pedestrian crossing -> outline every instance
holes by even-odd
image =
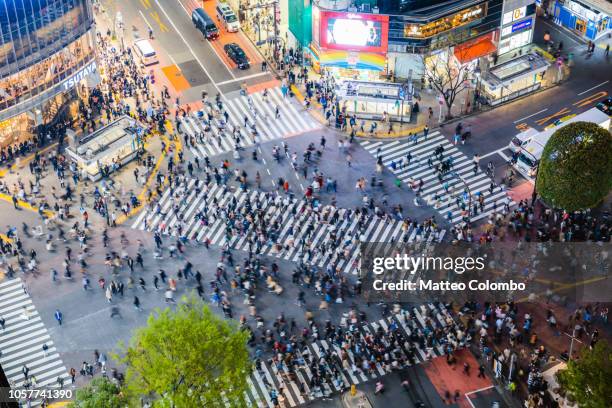
[[[453,348],[464,347],[466,339],[460,340],[451,333],[457,328],[453,319],[443,305],[425,304],[410,310],[401,310],[375,322],[351,325],[349,329],[350,322],[345,322],[343,330],[368,336],[383,332],[386,337],[391,333],[402,336],[403,342],[393,345],[389,344],[390,356],[406,363],[394,367],[391,361],[380,358],[375,359],[369,370],[363,368],[354,352],[353,348],[346,347],[337,340],[320,339],[309,343],[303,348],[294,350],[294,358],[289,367],[283,359],[262,361],[254,369],[247,381],[249,388],[244,397],[245,405],[258,408],[293,407],[309,403],[314,400],[348,389],[353,384],[357,385],[361,383],[377,379],[403,366],[410,366],[444,355],[448,342],[452,343]],[[323,369],[329,374],[330,381],[313,386],[313,363],[323,365]],[[439,329],[444,333],[437,342],[432,339],[431,333]],[[361,357],[369,357],[366,350]]]
[[[68,384],[70,376],[58,353],[29,295],[25,290],[21,278],[4,280],[0,285],[0,315],[5,321],[5,327],[0,333],[0,364],[12,388],[22,388],[29,383],[31,388],[55,388],[59,387],[57,380],[59,376]],[[27,367],[28,376],[27,382],[24,374],[24,366]],[[48,347],[45,353],[43,349],[44,344]]]
[[[446,231],[432,226],[425,227],[415,222],[409,223],[389,217],[384,218],[370,214],[360,226],[359,219],[349,210],[328,206],[320,206],[311,211],[309,203],[303,199],[291,199],[262,191],[234,190],[220,184],[205,185],[202,181],[187,178],[178,188],[166,190],[156,205],[151,205],[140,214],[132,225],[134,229],[153,231],[222,246],[228,243],[232,248],[246,251],[255,250],[253,241],[262,239],[261,234],[253,233],[253,228],[246,228],[252,221],[246,217],[238,218],[231,228],[233,232],[228,234],[228,219],[223,209],[231,202],[235,202],[238,210],[244,208],[246,203],[260,209],[260,213],[271,227],[270,238],[261,243],[258,253],[297,262],[304,261],[322,268],[332,267],[345,273],[358,275],[360,262],[359,251],[360,242],[402,242],[418,244],[422,243],[441,242]],[[201,216],[203,210],[209,214],[204,222]]]
[[[305,132],[321,128],[321,124],[282,95],[281,90],[277,87],[268,89],[268,95],[264,97],[264,91],[253,93],[247,96],[240,96],[223,102],[223,111],[219,111],[217,106],[213,104],[208,104],[199,112],[191,113],[181,119],[182,131],[187,135],[186,144],[190,151],[198,158],[208,157],[228,152],[235,150],[237,137],[241,147],[284,138]],[[256,127],[257,135],[253,135],[251,128],[254,123]],[[227,121],[223,112],[227,112]]]
[[[427,204],[432,206],[449,221],[456,224],[462,221],[466,210],[471,202],[473,207],[482,195],[484,199],[482,207],[479,205],[476,211],[471,210],[470,220],[475,221],[485,218],[495,211],[500,212],[505,204],[514,205],[505,191],[498,185],[492,186],[492,179],[479,168],[474,174],[474,162],[448,141],[446,137],[438,131],[432,131],[425,139],[421,134],[416,144],[411,140],[398,140],[390,142],[383,142],[363,140],[359,143],[371,154],[377,158],[381,155],[383,164],[402,181],[409,185],[414,182],[424,181],[420,194]],[[451,168],[440,181],[435,167],[438,162],[435,158],[431,164],[427,159],[434,158],[436,149],[443,149],[443,160],[451,162]],[[408,164],[408,154],[412,158]]]

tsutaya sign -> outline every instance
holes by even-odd
[[[82,80],[93,74],[97,72],[97,64],[95,60],[94,60],[71,77],[64,82],[63,86],[65,91],[69,90],[74,87]]]

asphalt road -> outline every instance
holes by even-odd
[[[504,172],[507,160],[503,155],[510,158],[510,151],[506,149],[512,137],[528,127],[543,130],[545,126],[566,115],[579,114],[595,106],[595,104],[612,93],[612,78],[611,71],[612,59],[605,57],[602,49],[597,48],[594,55],[590,57],[586,54],[586,45],[567,31],[542,18],[538,18],[535,27],[534,42],[541,44],[545,31],[549,31],[554,42],[563,41],[565,51],[574,53],[574,63],[569,78],[558,86],[480,114],[462,120],[462,124],[472,124],[472,139],[460,149],[470,156],[478,153],[481,157],[481,166],[485,167],[490,160],[495,165],[498,181]],[[448,137],[452,137],[456,123],[444,126],[443,131]]]
[[[200,99],[203,90],[211,94],[221,93],[225,95],[238,90],[243,82],[251,85],[272,80],[272,73],[261,71],[261,57],[243,33],[229,34],[220,28],[222,43],[229,42],[223,39],[227,36],[238,42],[251,58],[252,64],[248,70],[239,70],[223,52],[222,45],[209,42],[191,21],[191,11],[199,6],[195,1],[181,0],[144,0],[118,3],[114,1],[103,1],[111,26],[118,10],[124,22],[124,39],[127,45],[140,38],[148,38],[148,29],[152,29],[154,37],[152,43],[160,59],[160,64],[151,67],[157,75],[164,75],[161,69],[174,64],[190,85],[187,89],[179,91],[182,103],[194,102]]]

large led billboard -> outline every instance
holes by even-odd
[[[320,44],[322,48],[383,53],[387,52],[388,38],[388,16],[382,15],[365,14],[334,12],[327,12],[321,11],[320,22]]]

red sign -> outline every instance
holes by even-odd
[[[389,24],[387,15],[320,11],[320,45],[322,48],[355,51],[362,51],[378,53],[386,53],[388,46],[388,32]]]

